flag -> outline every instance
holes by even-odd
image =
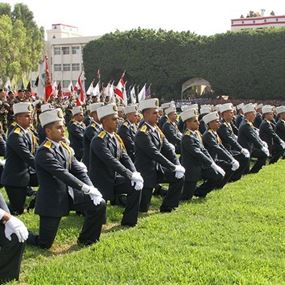
[[[144,84],[143,88],[141,90],[138,95],[138,102],[139,102],[146,99],[146,84]]]
[[[91,95],[93,91],[94,87],[93,88],[94,80],[91,81],[93,82],[91,82],[89,87],[86,93],[87,95]]]
[[[126,88],[127,84],[127,82],[125,82],[125,85],[123,89],[123,99],[122,101],[125,107],[126,106],[128,105],[127,94]]]
[[[82,72],[81,72],[78,78],[76,85],[74,89],[78,94],[77,101],[77,105],[79,106],[85,103],[86,99],[85,91],[83,85],[81,78],[82,74]]]
[[[98,81],[96,85],[93,89],[91,94],[94,98],[95,97],[100,95],[100,85]]]
[[[62,96],[62,92],[61,83],[60,80],[57,87],[58,93],[58,97]]]
[[[49,97],[52,93],[52,87],[50,79],[49,71],[48,66],[48,59],[45,55],[43,62],[40,64],[39,71],[39,77],[37,89],[38,96],[45,101],[47,101]]]
[[[146,90],[145,97],[147,99],[151,98],[151,83]]]
[[[11,84],[10,79],[7,79],[6,83],[4,85],[4,89],[9,92],[10,90],[11,92]]]
[[[67,90],[68,88],[68,91],[72,94],[74,90],[74,88],[72,82],[73,81],[70,81],[70,85],[69,83]]]
[[[130,91],[130,100],[131,104],[136,104],[136,96],[135,85],[133,85],[132,89]]]
[[[109,101],[112,102],[114,101],[114,93],[115,95],[114,90],[114,88],[113,81],[110,85],[108,92],[109,97]]]
[[[124,75],[125,77],[125,72],[122,73],[124,74],[122,74],[120,79],[114,91],[114,92],[123,102],[124,98],[124,94],[125,82]]]

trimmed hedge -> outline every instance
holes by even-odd
[[[83,51],[84,68],[87,82],[91,82],[99,67],[103,81],[118,80],[123,71],[127,69],[126,78],[129,84],[138,83],[142,86],[145,82],[152,83],[152,89],[159,98],[180,98],[181,86],[186,80],[196,77],[203,78],[209,81],[216,95],[229,95],[233,98],[276,99],[282,99],[285,95],[285,29],[278,29],[271,29],[244,31],[235,33],[229,32],[208,37],[198,35],[188,32],[178,32],[159,30],[138,29],[125,32],[118,32],[107,34],[100,38],[87,44]]]

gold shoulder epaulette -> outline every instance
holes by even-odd
[[[139,130],[142,132],[146,133],[148,129],[146,125],[143,125]]]
[[[193,134],[190,130],[186,130],[184,134],[185,135],[191,136]]]
[[[72,147],[71,147],[66,143],[62,141],[60,143],[62,146],[63,147],[67,150],[71,157],[72,156],[74,155],[74,151]]]
[[[42,145],[45,147],[49,149],[51,148],[53,144],[52,143],[52,142],[48,140]]]
[[[104,139],[104,138],[106,135],[106,131],[101,131],[98,136],[99,138]]]
[[[17,127],[16,129],[15,127],[14,133],[19,134],[21,133],[21,128]]]
[[[15,127],[16,126],[16,122],[14,122],[16,121],[12,122],[11,126]]]
[[[123,124],[124,126],[129,127],[129,125],[127,121],[126,120]]]

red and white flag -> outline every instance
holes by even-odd
[[[124,96],[125,82],[124,75],[125,77],[125,72],[122,73],[124,74],[122,74],[120,79],[114,91],[115,94],[123,101],[124,101]]]
[[[81,72],[76,83],[75,88],[74,86],[74,91],[76,91],[78,95],[77,100],[76,98],[77,104],[79,106],[85,103],[86,99],[86,95],[85,92],[81,78],[82,74],[82,72]]]
[[[53,90],[50,77],[48,66],[48,60],[47,56],[45,56],[43,61],[40,65],[39,72],[39,80],[37,90],[38,96],[45,101],[47,101],[51,94],[52,94]]]

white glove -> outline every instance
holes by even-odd
[[[131,185],[133,186],[135,190],[139,191],[143,189],[143,187],[144,183],[140,181],[136,181],[135,183],[135,181],[131,181]]]
[[[105,201],[102,197],[102,196],[95,195],[93,194],[89,194],[90,197],[93,202],[94,205],[96,206],[100,204],[101,202],[105,202]]]
[[[143,183],[144,182],[143,178],[140,173],[135,171],[135,172],[132,173],[131,181],[132,183],[135,182],[139,182]]]
[[[225,171],[219,166],[214,162],[213,162],[211,166],[215,171],[219,173],[224,177],[225,175]]]
[[[0,160],[0,166],[3,166],[4,168],[6,160],[4,159],[5,160]]]
[[[11,240],[11,236],[12,234],[16,234],[17,238],[18,238],[19,242],[23,243],[28,237],[28,231],[24,223],[17,218],[13,216],[5,223],[5,236],[10,242]]]
[[[232,166],[231,170],[236,171],[238,169],[240,165],[238,161],[234,159],[232,162]]]
[[[264,147],[263,146],[261,150],[269,157],[270,155],[268,148]]]
[[[175,170],[175,176],[177,179],[181,179],[184,175],[185,171],[185,168],[181,165],[176,165]]]
[[[251,157],[250,156],[250,153],[249,152],[246,148],[242,148],[241,153],[247,158]]]
[[[87,173],[88,171],[86,165],[82,162],[78,161],[78,163],[81,167],[84,172]]]
[[[102,197],[102,195],[98,189],[93,186],[90,186],[86,184],[83,184],[82,188],[81,189],[84,193],[85,194],[97,196]]]

